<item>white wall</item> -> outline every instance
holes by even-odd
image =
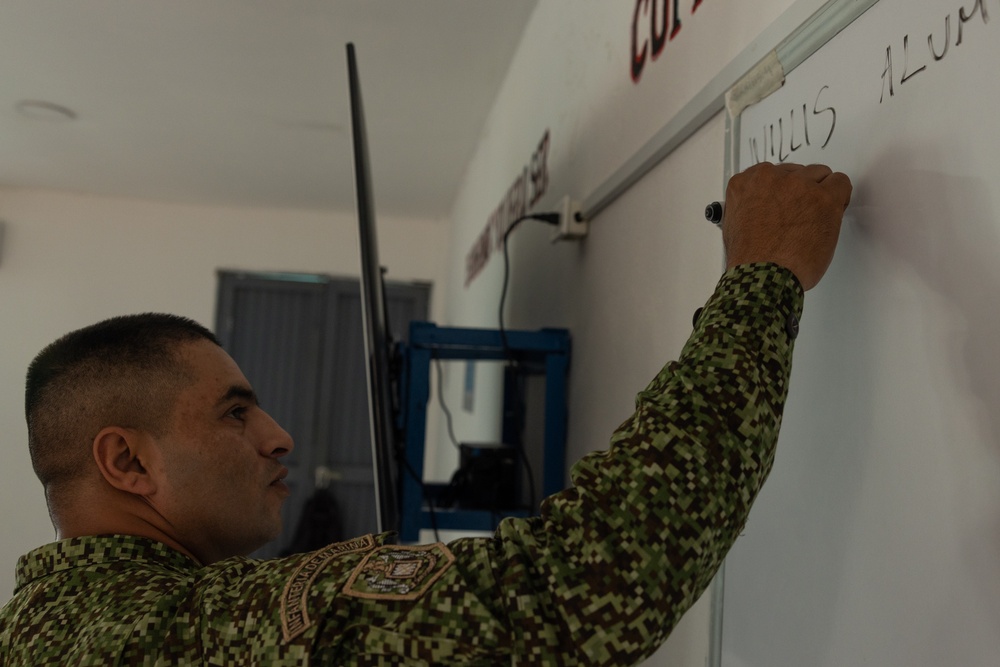
[[[165,311],[184,315],[213,327],[217,269],[318,272],[346,276],[359,276],[358,246],[355,214],[296,210],[271,210],[197,207],[92,197],[47,191],[0,189],[0,216],[7,224],[0,265],[0,422],[3,426],[4,465],[0,467],[0,603],[7,600],[13,587],[15,560],[24,552],[53,538],[40,486],[30,467],[23,413],[23,377],[29,361],[45,345],[67,331],[113,315],[146,311]],[[389,279],[432,281],[431,316],[439,320],[444,307],[440,292],[449,244],[449,226],[443,221],[383,218],[379,220],[380,260],[390,268]]]
[[[656,61],[647,61],[638,83],[632,80],[629,70],[635,1],[579,0],[542,0],[527,29],[452,211],[454,232],[448,289],[447,318],[454,325],[496,327],[503,259],[496,253],[470,286],[464,287],[466,255],[496,206],[527,162],[546,129],[550,130],[549,191],[534,211],[550,210],[565,193],[583,201],[779,16],[797,26],[824,3],[820,0],[763,0],[751,3],[732,0],[706,0],[691,14],[692,1],[680,2],[683,27]],[[634,396],[668,359],[674,358],[690,332],[692,312],[707,299],[721,271],[721,243],[717,232],[702,216],[705,204],[721,195],[724,187],[724,121],[720,114],[591,223],[590,236],[581,243],[549,244],[549,228],[526,221],[511,237],[511,274],[506,325],[519,328],[567,326],[573,335],[568,463],[589,451],[605,448],[611,432],[632,410]],[[708,657],[709,603],[704,598],[681,624],[649,665],[704,665]],[[477,415],[456,411],[456,431],[487,439],[483,429],[497,421],[482,405],[491,390],[477,378]],[[451,375],[444,381],[450,404],[460,405],[461,376]]]

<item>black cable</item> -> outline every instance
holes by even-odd
[[[528,508],[529,516],[534,516],[536,508],[536,492],[533,471],[525,452],[522,446],[518,446],[517,449],[525,468],[529,486],[529,504]]]
[[[505,358],[510,359],[510,350],[504,325],[504,309],[509,279],[509,268],[508,237],[517,226],[522,222],[529,219],[533,219],[555,225],[559,225],[560,213],[542,213],[540,214],[528,214],[515,219],[504,233],[503,240],[504,271],[498,318],[500,336]]]
[[[509,279],[509,263],[508,238],[514,229],[524,220],[533,219],[555,225],[560,224],[560,213],[543,213],[541,214],[530,214],[516,218],[506,230],[503,239],[504,271],[498,317],[499,330],[505,358],[509,364],[516,364],[511,354],[504,324],[504,309]],[[522,446],[515,446],[524,465],[528,479],[530,496],[529,515],[534,515],[535,509],[536,495],[533,472],[530,463]]]
[[[453,429],[453,419],[451,411],[447,406],[444,398],[443,387],[443,377],[440,359],[436,358],[435,365],[437,373],[438,385],[438,398],[440,406],[446,417],[446,426],[450,441],[456,449],[460,447]]]
[[[550,224],[559,225],[560,213],[543,213],[541,214],[529,214],[516,219],[507,229],[503,237],[504,255],[504,276],[499,311],[499,329],[504,350],[504,357],[510,361],[510,351],[503,322],[503,314],[509,276],[509,258],[507,246],[507,240],[510,234],[517,225],[528,219],[536,219]],[[420,486],[423,498],[428,507],[431,525],[436,541],[440,540],[434,503],[428,491],[427,485],[408,462],[405,455],[397,456],[403,463],[403,467],[417,482]],[[446,421],[449,438],[455,447],[459,446],[453,430],[452,414],[445,404],[442,387],[442,375],[440,360],[436,360],[438,379],[439,402],[446,416]],[[531,511],[534,511],[534,481],[530,466],[524,452],[518,447],[519,452],[527,470],[531,492]]]

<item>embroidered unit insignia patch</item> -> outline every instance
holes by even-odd
[[[355,569],[344,588],[344,593],[349,596],[372,599],[401,600],[411,600],[419,598],[453,563],[455,557],[443,543],[417,546],[385,546],[372,551]]]
[[[345,542],[332,544],[315,552],[296,568],[287,582],[281,598],[281,613],[283,637],[287,643],[307,630],[313,624],[307,613],[306,600],[311,586],[316,576],[330,560],[344,554],[372,549],[375,543],[371,534]]]

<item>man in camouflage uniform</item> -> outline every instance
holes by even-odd
[[[535,519],[505,519],[493,537],[422,546],[396,546],[372,535],[283,559],[256,561],[243,557],[280,531],[279,509],[287,492],[279,459],[294,447],[289,436],[260,409],[244,376],[207,331],[187,320],[158,314],[116,318],[67,335],[42,352],[29,369],[26,399],[31,453],[60,539],[19,559],[15,595],[0,613],[0,663],[6,666],[55,664],[120,665],[632,665],[650,655],[704,590],[740,531],[773,459],[804,290],[816,284],[830,263],[851,189],[848,178],[821,166],[760,165],[730,180],[723,233],[729,268],[696,320],[695,330],[677,362],[669,363],[638,397],[636,411],[614,434],[609,451],[589,455],[572,468],[572,487],[548,499]]]

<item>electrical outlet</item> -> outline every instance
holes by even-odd
[[[580,203],[565,195],[560,202],[559,210],[560,214],[560,221],[558,226],[552,234],[551,241],[555,242],[561,240],[578,240],[584,238],[588,232],[588,223],[582,219]]]

